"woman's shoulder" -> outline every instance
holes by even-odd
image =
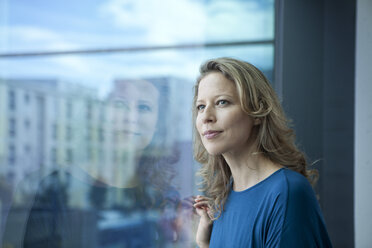
[[[273,188],[284,190],[287,190],[289,186],[290,187],[300,188],[305,187],[305,188],[309,186],[311,187],[308,180],[301,174],[285,167],[283,167],[274,173],[266,179],[270,184],[272,189]],[[275,185],[275,187],[271,186]]]
[[[296,220],[300,223],[307,223],[311,219],[316,219],[322,221],[321,213],[321,212],[316,195],[311,185],[305,176],[297,172],[284,167],[277,174],[276,178],[271,185],[270,189],[271,189],[270,195],[274,197],[275,201],[275,206],[282,211],[283,216],[285,216],[285,222],[292,222]]]
[[[288,189],[291,191],[297,192],[300,191],[300,192],[304,190],[306,191],[311,190],[312,192],[312,187],[310,183],[307,178],[303,175],[295,171],[288,169],[284,169],[283,172],[284,175],[287,183],[288,185]]]
[[[301,206],[305,208],[316,206],[317,208],[318,203],[316,197],[316,195],[310,183],[305,176],[295,171],[288,169],[283,169],[281,173],[283,178],[283,185],[285,185],[285,191],[287,206],[288,208]]]
[[[320,207],[315,193],[309,181],[301,174],[286,168],[284,172],[288,187],[285,211],[284,225],[281,245],[284,247],[314,247],[318,246],[325,247],[332,247],[329,239]]]
[[[312,187],[307,179],[301,174],[295,171],[291,170],[287,168],[282,168],[270,177],[270,184],[271,193],[288,197],[289,199],[298,195],[300,196],[309,195],[313,195],[314,193]]]

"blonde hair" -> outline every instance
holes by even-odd
[[[209,155],[203,145],[195,126],[195,122],[197,114],[196,103],[198,95],[198,87],[201,80],[208,74],[212,72],[217,72],[221,73],[235,84],[243,111],[252,117],[260,120],[260,124],[256,128],[256,137],[257,151],[272,162],[282,165],[303,175],[314,185],[318,175],[316,170],[308,168],[304,153],[299,150],[296,145],[294,132],[289,126],[290,122],[286,117],[279,100],[273,89],[263,73],[250,63],[245,62],[230,58],[215,58],[207,61],[200,66],[200,75],[194,87],[193,112],[193,133],[194,157],[202,166],[198,173],[202,178],[202,183],[203,187],[200,190],[204,192],[206,196],[211,197],[210,208],[210,214],[213,219],[217,219],[223,210],[228,195],[230,190],[231,180],[231,173],[230,169],[222,155]]]

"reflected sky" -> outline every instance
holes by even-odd
[[[37,0],[33,1],[19,0],[15,1],[0,0],[0,34],[0,53],[43,51],[57,51],[85,49],[169,45],[215,42],[272,40],[274,36],[274,0],[246,0],[242,1],[196,0],[145,0],[134,1],[126,0],[107,0],[55,1]],[[98,89],[101,96],[105,96],[116,78],[138,78],[158,76],[183,77],[193,82],[198,72],[199,65],[205,60],[213,57],[228,56],[249,61],[264,71],[273,70],[273,45],[255,45],[251,46],[223,47],[219,48],[175,49],[159,51],[88,55],[76,55],[24,58],[0,58],[0,78],[56,78],[66,81],[81,84]]]
[[[163,45],[196,42],[273,39],[274,35],[273,15],[274,7],[273,0],[235,0],[231,1],[171,0],[141,0],[137,1],[125,0],[110,0],[54,1],[38,0],[32,1],[20,0],[14,1],[2,0],[3,16],[0,20],[3,34],[1,52],[17,51],[83,49],[83,48],[149,45]]]

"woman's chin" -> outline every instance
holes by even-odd
[[[217,156],[222,154],[223,153],[221,149],[211,148],[206,148],[208,154],[213,156]]]

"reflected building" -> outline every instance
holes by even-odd
[[[33,172],[37,172],[41,177],[58,168],[67,168],[74,165],[83,166],[92,173],[101,175],[113,181],[120,181],[125,175],[125,170],[118,170],[115,166],[121,159],[118,152],[118,137],[114,132],[115,119],[112,108],[109,104],[110,98],[118,89],[118,82],[133,81],[132,79],[115,79],[112,90],[105,99],[98,99],[98,90],[58,80],[34,79],[2,79],[0,83],[0,109],[3,117],[0,121],[0,173],[14,186],[23,178]],[[184,79],[168,77],[145,78],[162,89],[167,98],[161,100],[167,108],[166,112],[160,110],[159,117],[166,132],[162,133],[166,147],[186,146],[190,143],[191,131],[191,110],[190,110],[192,95],[190,83]],[[191,177],[182,177],[181,180],[192,180],[192,173],[184,172]]]
[[[73,162],[75,149],[73,127],[85,121],[77,118],[86,100],[95,98],[96,91],[75,84],[71,84],[60,80],[14,79],[4,79],[0,81],[0,107],[3,118],[0,121],[0,174],[6,177],[9,183],[14,186],[23,178],[29,174],[36,171],[41,177],[55,168],[61,166],[69,165]],[[35,190],[27,187],[23,190]],[[21,199],[16,197],[16,201]]]
[[[15,233],[15,227],[25,231],[28,242],[38,236],[30,230],[40,225],[40,216],[54,199],[60,202],[55,213],[71,215],[78,214],[92,222],[77,229],[77,232],[69,234],[67,240],[61,233],[65,224],[61,223],[53,234],[46,230],[43,239],[36,242],[48,242],[58,236],[65,248],[74,243],[84,247],[94,247],[98,244],[113,244],[119,242],[128,242],[125,237],[120,237],[119,233],[127,232],[131,226],[127,224],[137,213],[141,226],[144,220],[149,221],[163,234],[158,237],[160,243],[171,242],[189,234],[176,234],[176,220],[180,197],[191,195],[194,189],[194,174],[196,167],[192,159],[191,144],[191,112],[192,88],[190,82],[178,78],[166,77],[139,79],[118,79],[114,80],[112,89],[106,97],[98,99],[98,90],[58,80],[24,80],[18,79],[2,80],[0,84],[0,109],[4,116],[0,121],[0,174],[15,191],[12,203],[13,208],[8,217],[7,234]],[[140,177],[138,181],[143,190],[126,189],[131,174]],[[142,156],[135,167],[128,156],[136,150],[141,150]],[[92,239],[84,246],[78,233],[94,234],[97,239]],[[6,241],[12,243],[22,242],[19,237],[8,235]],[[133,101],[128,98],[136,95],[134,111],[127,111]],[[117,96],[127,99],[118,106],[113,104]],[[124,129],[122,122],[132,123],[133,129]],[[105,239],[103,233],[111,234],[117,232],[112,239]],[[3,210],[2,220],[6,219],[8,205]],[[149,114],[150,108],[158,108],[155,114]],[[157,91],[160,95],[156,100],[151,100]],[[112,219],[112,214],[118,214],[119,218]],[[155,91],[149,91],[150,84],[154,87]],[[143,87],[131,87],[143,83]],[[80,180],[89,176],[89,181]],[[183,238],[184,242],[189,242],[188,238]],[[154,235],[155,229],[148,234]]]
[[[23,80],[11,79],[11,80],[1,80],[1,93],[4,97],[0,98],[2,109],[2,116],[3,114],[1,129],[2,136],[1,157],[1,173],[16,183],[27,174],[36,170],[45,170],[52,165],[47,160],[51,155],[47,148],[53,146],[55,142],[50,135],[51,129],[49,128],[56,120],[55,111],[57,107],[56,103],[57,81],[51,80]]]

